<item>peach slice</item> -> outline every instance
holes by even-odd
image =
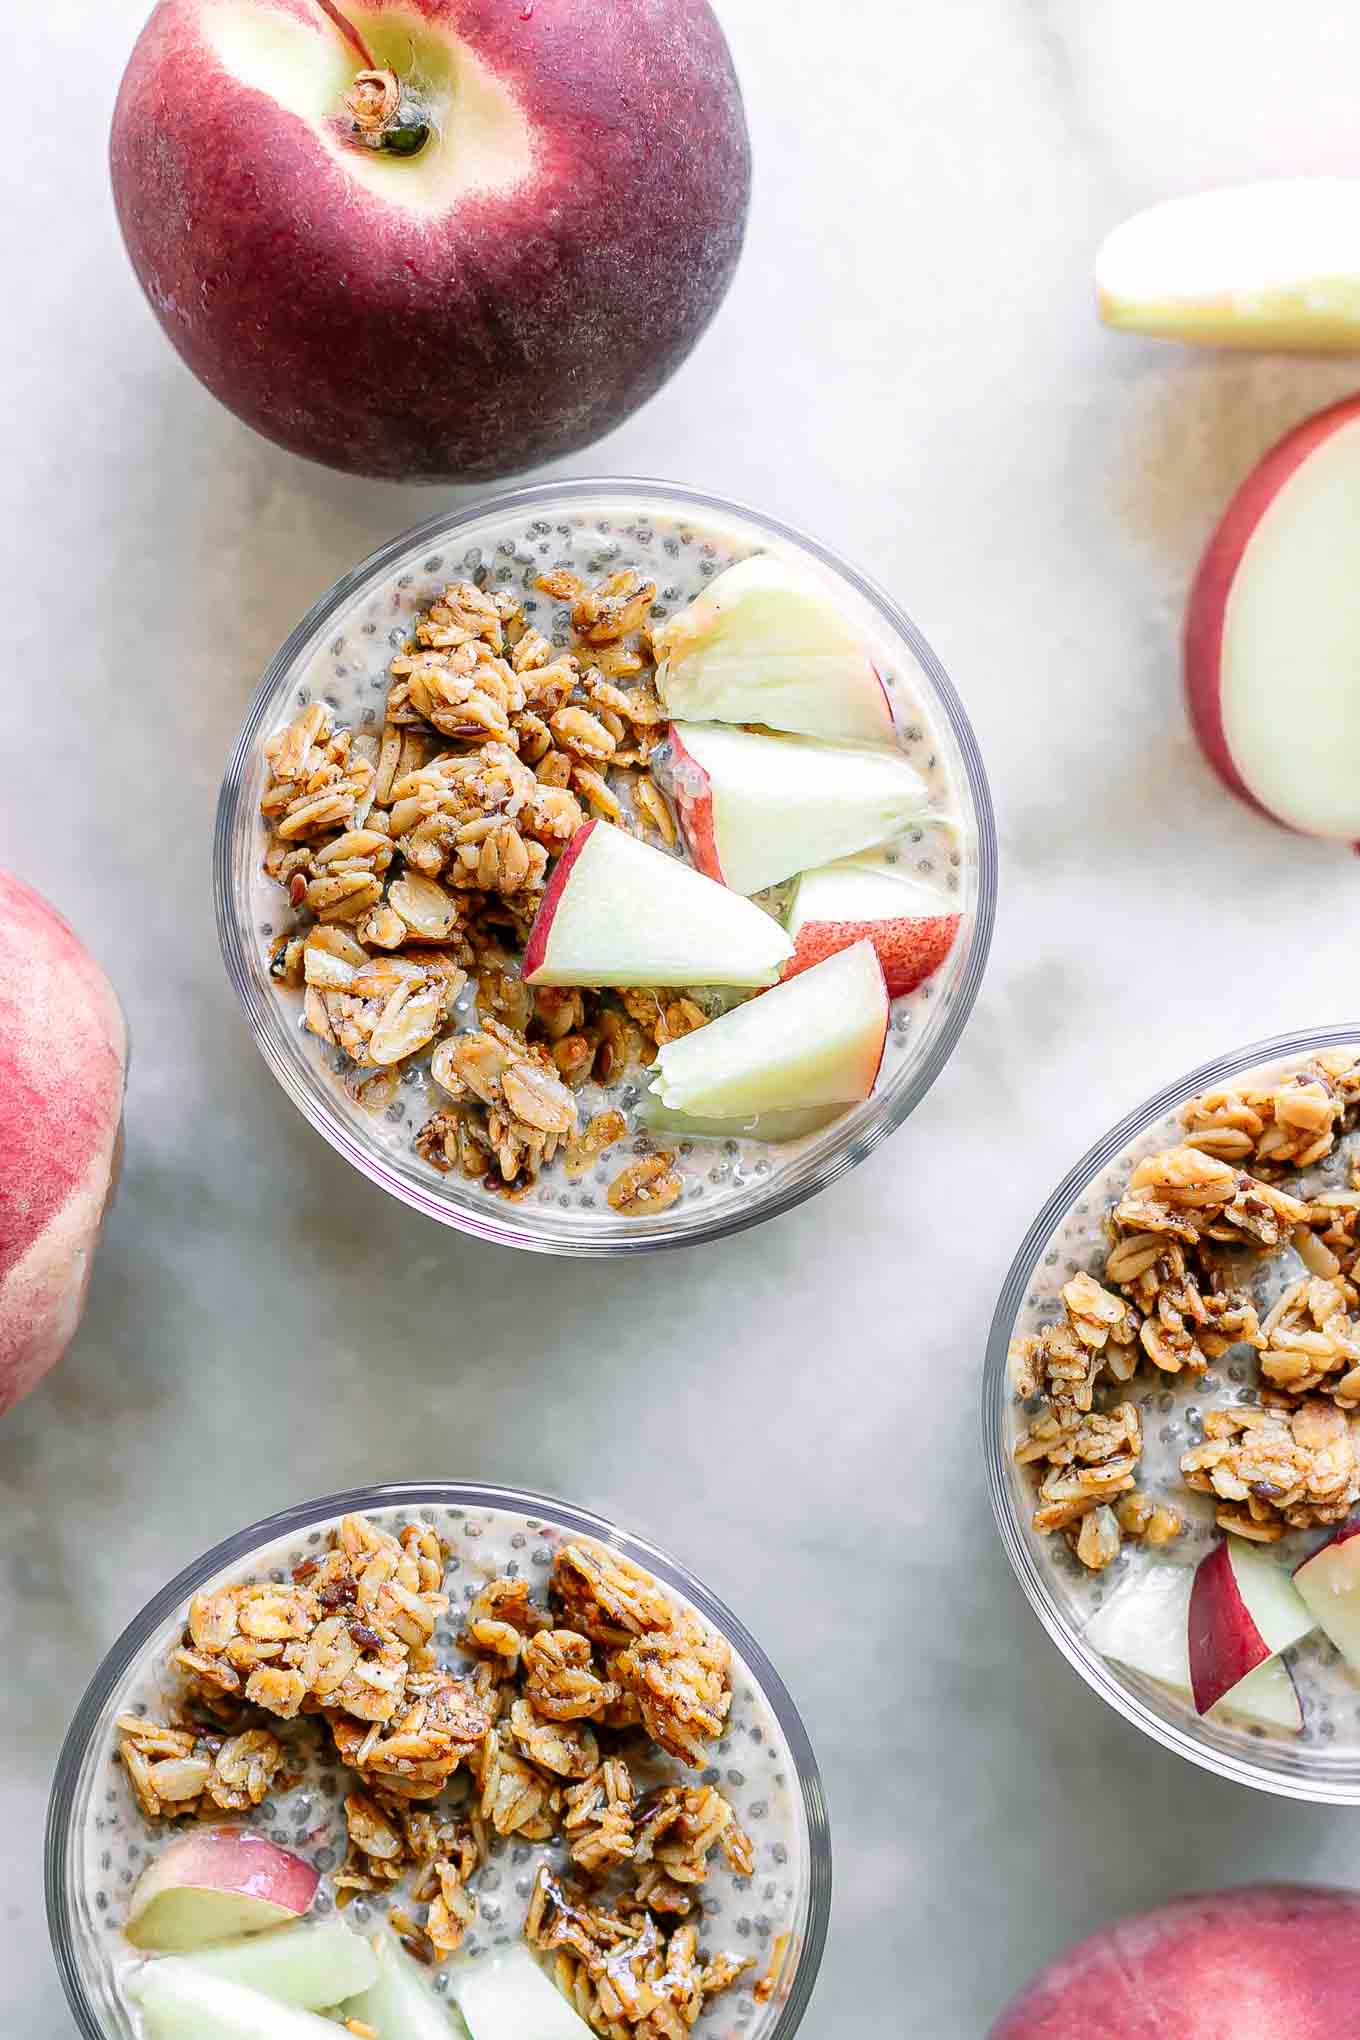
[[[1360,1987],[1360,1894],[1316,1886],[1260,1885],[1181,1897],[1137,1917],[1121,1920],[1066,1952],[1043,1970],[993,2023],[987,2040],[1116,2040],[1241,2040],[1269,2034],[1272,2040],[1328,2040],[1354,2032]]]
[[[1101,316],[1110,326],[1155,336],[1215,345],[1312,352],[1360,351],[1360,179],[1314,177],[1255,182],[1166,201],[1136,215],[1109,234],[1096,259],[1096,285]]]
[[[311,2011],[278,2002],[261,1992],[200,1970],[183,1957],[171,1955],[144,1965],[129,1982],[128,1993],[141,2010],[144,2040],[336,2040],[338,2030],[334,2023]]]
[[[201,1973],[260,1992],[277,2002],[303,2009],[323,2010],[369,1988],[377,1977],[377,1962],[366,1940],[335,1920],[300,1921],[177,1957]]]
[[[125,1932],[135,1947],[168,1952],[184,1952],[284,1924],[305,1914],[311,1906],[320,1876],[310,1863],[252,1830],[236,1826],[193,1829],[175,1837],[144,1871],[133,1891]]]
[[[597,819],[578,829],[553,872],[529,934],[523,964],[523,979],[530,985],[615,986],[706,986],[761,987],[775,983],[794,946],[773,917],[672,857]]]
[[[1232,793],[1283,825],[1304,834],[1353,842],[1360,838],[1360,720],[1356,711],[1356,675],[1360,670],[1360,610],[1354,598],[1354,562],[1360,555],[1360,398],[1350,398],[1296,427],[1266,455],[1238,489],[1203,555],[1187,610],[1184,656],[1185,687],[1192,724],[1208,762]]]
[[[698,869],[739,893],[750,895],[798,873],[889,841],[927,811],[926,783],[896,748],[834,745],[806,736],[755,732],[715,723],[671,724],[673,793],[690,852]]]
[[[862,942],[771,991],[732,1010],[689,1035],[663,1044],[653,1068],[657,1074],[650,1090],[663,1107],[704,1119],[750,1120],[754,1115],[857,1102],[871,1093],[882,1057],[890,1010],[882,969],[871,943]]]
[[[945,895],[872,855],[844,859],[801,874],[785,921],[796,950],[784,973],[785,980],[860,940],[870,939],[879,955],[890,997],[904,996],[934,973],[949,953],[961,919]]]
[[[450,1989],[473,2040],[592,2040],[591,2031],[521,1943],[456,1965],[450,1972]]]
[[[669,1109],[648,1093],[641,1102],[638,1115],[643,1125],[654,1133],[674,1139],[731,1139],[736,1135],[774,1145],[802,1138],[822,1129],[841,1114],[842,1105],[836,1104],[758,1113],[743,1119],[705,1117]]]
[[[1332,1537],[1294,1571],[1294,1586],[1321,1628],[1352,1668],[1360,1670],[1360,1517],[1342,1524]]]
[[[371,1945],[377,1968],[376,1978],[367,1990],[344,2004],[346,2019],[371,2028],[383,2040],[454,2040],[465,2031],[457,2015],[434,1995],[420,1966],[406,1954],[389,1931],[374,1937]],[[524,2040],[538,2040],[532,2028],[525,2028]]]
[[[1194,1574],[1190,1568],[1172,1564],[1156,1564],[1127,1578],[1095,1613],[1084,1632],[1085,1641],[1104,1656],[1167,1687],[1188,1703],[1192,1701],[1187,1629]],[[1272,1656],[1246,1675],[1209,1711],[1212,1720],[1234,1718],[1296,1734],[1302,1730],[1303,1717],[1292,1675],[1281,1658]]]
[[[883,685],[861,637],[822,586],[807,572],[773,556],[756,555],[728,568],[654,634],[658,693],[674,719],[701,722],[756,723],[780,730],[854,743],[892,742],[893,714]]]
[[[1188,1608],[1187,1629],[1190,1680],[1197,1712],[1203,1714],[1235,1690],[1248,1675],[1313,1630],[1315,1619],[1281,1567],[1256,1546],[1231,1536],[1215,1547],[1197,1566]]]

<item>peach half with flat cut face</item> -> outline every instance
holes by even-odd
[[[1274,820],[1297,832],[1354,843],[1360,839],[1360,612],[1355,597],[1355,564],[1360,555],[1360,398],[1350,398],[1298,426],[1265,455],[1234,495],[1206,549],[1192,590],[1185,627],[1185,684],[1192,725],[1209,764],[1233,793]]]

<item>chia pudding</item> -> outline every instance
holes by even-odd
[[[96,2033],[140,2034],[135,1982],[144,1959],[124,1934],[137,1881],[175,1835],[201,1832],[200,1821],[239,1823],[299,1856],[321,1873],[310,1917],[338,1916],[359,1934],[402,1939],[439,1995],[456,1988],[461,1964],[532,1939],[538,1959],[594,2025],[603,2019],[577,1929],[595,1905],[661,1949],[681,1925],[692,1938],[695,1984],[684,2028],[715,2040],[780,2033],[791,1990],[801,2009],[821,1934],[808,1895],[817,1878],[803,1793],[816,1775],[789,1745],[802,1731],[772,1673],[760,1677],[704,1608],[650,1568],[660,1557],[613,1536],[599,1542],[548,1502],[492,1507],[464,1489],[461,1503],[378,1504],[339,1519],[303,1511],[288,1533],[242,1550],[163,1617],[105,1693],[64,1832],[64,1922],[53,1928],[76,2009],[98,2006]],[[355,1720],[305,1689],[316,1674],[306,1638],[260,1659],[249,1705],[220,1650],[226,1602],[238,1610],[233,1653],[263,1624],[240,1611],[270,1606],[248,1590],[331,1580],[318,1608],[324,1631],[338,1592],[397,1539],[423,1565],[422,1594],[441,1570],[428,1647],[411,1648],[407,1701],[441,1678],[456,1697],[454,1736],[487,1729],[467,1712],[487,1708],[491,1726],[479,1750],[432,1741],[423,1762],[383,1757],[384,1748],[411,1748],[411,1714]],[[638,1702],[623,1685],[598,1686],[606,1671],[663,1636],[644,1625],[667,1622],[676,1641],[659,1679],[642,1672]],[[703,1701],[672,1703],[668,1679],[693,1646],[709,1668]],[[157,1801],[157,1776],[183,1796],[214,1763],[234,1784],[183,1804]],[[159,1729],[187,1723],[194,1754],[168,1762]],[[259,1776],[221,1755],[224,1738],[265,1765]],[[589,1645],[565,1628],[571,1622],[615,1643]],[[606,1807],[590,1780],[621,1778]],[[394,1831],[411,1844],[392,1859]]]
[[[1054,1222],[1037,1260],[1012,1271],[1009,1380],[1001,1385],[999,1346],[992,1354],[990,1391],[1000,1424],[1003,1529],[1040,1609],[1064,1638],[1085,1640],[1069,1652],[1103,1690],[1119,1687],[1137,1702],[1137,1715],[1190,1755],[1209,1750],[1225,1769],[1276,1789],[1353,1799],[1360,1784],[1360,1674],[1328,1637],[1336,1621],[1311,1598],[1278,1662],[1293,1689],[1286,1706],[1233,1712],[1240,1686],[1210,1710],[1193,1706],[1185,1669],[1185,1627],[1192,1577],[1226,1545],[1258,1570],[1267,1558],[1284,1580],[1347,1527],[1360,1500],[1360,1301],[1355,1235],[1360,1216],[1360,1044],[1337,1029],[1277,1061],[1228,1067],[1211,1090],[1184,1088],[1116,1149],[1112,1141]],[[1124,1650],[1137,1608],[1175,1610],[1180,1664],[1157,1642]]]
[[[636,1004],[648,991],[603,997],[642,1055],[596,1055],[601,1016],[587,993],[585,1017],[543,1023],[510,991],[506,1014],[476,965],[449,1002],[442,1026],[463,1037],[492,1022],[526,1023],[541,1061],[558,1053],[551,1025],[589,1036],[590,1063],[563,1069],[576,1106],[572,1139],[550,1132],[531,1170],[496,1146],[495,1159],[455,1146],[444,1086],[432,1080],[429,1044],[378,1074],[342,1026],[327,1041],[308,1020],[303,954],[288,943],[310,923],[263,864],[267,834],[257,817],[248,875],[236,881],[250,972],[276,1006],[286,1031],[284,1060],[307,1065],[302,1089],[325,1098],[325,1118],[345,1128],[344,1152],[360,1148],[383,1162],[382,1180],[416,1186],[423,1209],[447,1203],[490,1213],[509,1196],[530,1216],[563,1214],[574,1237],[620,1232],[670,1203],[701,1221],[774,1194],[836,1152],[947,1050],[977,983],[978,913],[991,883],[977,833],[977,787],[915,650],[856,587],[777,533],[716,508],[692,515],[661,500],[641,506],[627,497],[550,505],[551,514],[492,510],[443,549],[404,558],[390,575],[365,584],[335,615],[337,630],[287,667],[286,681],[261,708],[237,796],[249,809],[268,797],[271,781],[263,750],[313,705],[359,754],[378,759],[393,695],[393,662],[410,655],[416,625],[459,583],[475,588],[545,641],[549,658],[598,652],[573,627],[568,587],[589,591],[629,573],[655,592],[631,644],[643,647],[729,567],[760,553],[814,575],[860,637],[891,705],[890,750],[920,776],[920,812],[888,840],[865,848],[861,861],[909,881],[917,899],[930,895],[953,933],[933,971],[892,1001],[879,1070],[866,1102],[834,1109],[778,1141],[755,1138],[742,1123],[674,1133],[649,1112],[649,1057],[671,1034],[714,1020],[749,994],[687,986],[659,995],[655,1021]],[[573,781],[583,816],[609,818],[659,851],[692,863],[680,832],[668,843],[637,801],[640,762],[679,822],[686,793],[663,727],[650,758],[629,749],[622,772],[600,758],[588,769],[589,792]],[[789,906],[792,881],[760,892],[755,903],[778,923]],[[522,955],[523,921],[497,962],[512,981]],[[613,1195],[623,1173],[642,1177],[640,1197]],[[388,890],[403,868],[400,855],[382,879]]]

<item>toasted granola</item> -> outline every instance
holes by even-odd
[[[663,1750],[687,1764],[700,1767],[706,1760],[705,1745],[722,1735],[731,1704],[730,1651],[724,1640],[687,1611],[677,1611],[670,1627],[641,1635],[609,1659],[610,1669],[624,1689],[637,1699],[647,1732]]]
[[[346,1863],[335,1879],[339,1904],[344,1905],[353,1892],[375,1890],[399,1881],[411,1863],[418,1859],[410,1849],[399,1806],[391,1802],[384,1804],[366,1792],[354,1791],[346,1796],[344,1803],[348,1850]]]
[[[558,1722],[602,1718],[619,1696],[619,1687],[611,1681],[600,1678],[594,1669],[590,1639],[568,1629],[541,1630],[525,1646],[522,1659],[525,1694],[540,1714]]]
[[[627,1128],[623,1115],[616,1110],[610,1109],[594,1115],[583,1130],[577,1135],[568,1137],[566,1152],[566,1167],[568,1176],[574,1178],[585,1173],[600,1154],[626,1136]]]
[[[411,1525],[399,1540],[360,1517],[346,1517],[338,1528],[334,1548],[321,1560],[307,1563],[290,1584],[239,1587],[196,1596],[190,1606],[185,1640],[171,1660],[188,1681],[190,1691],[235,1695],[286,1719],[304,1709],[336,1712],[371,1724],[389,1722],[401,1704],[410,1676],[427,1665],[430,1639],[448,1600],[438,1589],[444,1566],[435,1534]]]
[[[500,1701],[494,1678],[481,1669],[470,1678],[460,1678],[438,1667],[411,1676],[406,1685],[400,1710],[382,1729],[376,1722],[366,1727],[343,1714],[330,1715],[331,1732],[340,1760],[371,1785],[393,1797],[419,1801],[438,1797],[460,1765],[476,1763],[498,1717]]]
[[[706,1998],[725,1990],[755,1964],[723,1953],[700,1965],[696,1929],[687,1925],[666,1933],[649,1912],[610,1908],[539,1869],[525,1930],[531,1947],[555,1955],[558,1986],[587,2021],[608,2040],[677,2040],[697,2023]]]
[[[535,1890],[526,1932],[532,1946],[559,1958],[557,1978],[602,2036],[671,2040],[695,2022],[705,2001],[750,1966],[724,1953],[701,1965],[692,1931],[674,1923],[694,1913],[715,1853],[742,1879],[754,1873],[754,1852],[727,1799],[710,1784],[655,1784],[658,1749],[694,1767],[709,1762],[732,1703],[728,1645],[641,1567],[589,1538],[558,1547],[546,1607],[535,1603],[524,1578],[492,1578],[470,1598],[459,1643],[473,1658],[471,1671],[441,1663],[434,1638],[447,1609],[444,1550],[433,1530],[412,1523],[395,1534],[361,1516],[346,1517],[289,1579],[231,1585],[194,1597],[173,1662],[189,1707],[234,1714],[231,1729],[126,1714],[117,1722],[118,1751],[141,1810],[153,1822],[247,1812],[289,1782],[287,1741],[318,1721],[351,1782],[342,1802],[348,1851],[332,1882],[340,1907],[367,1893],[399,1899],[387,1918],[413,1956],[437,1964],[458,1949],[476,1915],[478,1874],[497,1835],[521,1843],[562,1842],[582,1888],[570,1894],[550,1878]],[[262,1726],[271,1715],[294,1727]]]
[[[241,1813],[261,1804],[283,1772],[288,1757],[284,1744],[271,1731],[255,1728],[224,1737],[189,1725],[161,1724],[133,1713],[117,1718],[118,1752],[140,1807],[148,1820],[206,1817],[219,1813]]]
[[[562,1805],[562,1788],[555,1778],[519,1754],[511,1725],[505,1723],[485,1739],[478,1752],[475,1773],[479,1790],[478,1815],[500,1835],[521,1837],[529,1841],[547,1841],[557,1832]]]
[[[1057,1404],[1038,1416],[1016,1446],[1017,1462],[1042,1467],[1033,1527],[1044,1534],[1076,1525],[1090,1512],[1134,1490],[1143,1441],[1136,1406],[1126,1401],[1107,1413],[1082,1412]]]
[[[600,1755],[598,1740],[589,1725],[582,1719],[564,1719],[543,1714],[532,1699],[522,1697],[514,1701],[509,1714],[510,1730],[520,1754],[543,1771],[560,1778],[581,1779],[593,1774],[599,1765]]]
[[[469,1607],[462,1642],[466,1649],[490,1659],[501,1676],[512,1677],[518,1672],[525,1642],[551,1623],[547,1612],[533,1604],[527,1580],[516,1578],[489,1581],[478,1593]]]
[[[417,1883],[415,1897],[428,1905],[423,1929],[436,1961],[442,1961],[457,1950],[476,1915],[476,1903],[467,1883],[481,1863],[480,1849],[471,1829],[464,1827],[458,1832],[452,1847],[432,1862],[424,1877]]]
[[[1184,1525],[1179,1511],[1164,1503],[1158,1503],[1141,1491],[1133,1490],[1122,1495],[1115,1507],[1115,1515],[1124,1538],[1143,1542],[1154,1547],[1169,1543],[1182,1532]]]
[[[666,1210],[683,1194],[683,1180],[673,1167],[675,1155],[668,1151],[657,1151],[642,1156],[624,1168],[610,1184],[607,1195],[610,1207],[622,1216],[647,1216]]]
[[[522,983],[518,963],[554,857],[567,846],[589,810],[673,847],[678,837],[666,794],[650,775],[650,759],[667,720],[655,692],[647,622],[656,586],[623,569],[590,590],[565,571],[542,577],[543,590],[570,604],[576,648],[560,649],[529,625],[516,599],[456,581],[416,617],[410,637],[392,660],[382,735],[372,742],[339,725],[324,702],[312,701],[264,746],[270,775],[260,809],[270,832],[263,868],[286,887],[297,920],[271,947],[270,975],[302,991],[305,1027],[344,1054],[355,1071],[391,1072],[394,1082],[350,1082],[351,1091],[374,1112],[391,1105],[400,1073],[428,1054],[435,1083],[455,1102],[432,1113],[414,1136],[416,1151],[439,1172],[456,1172],[508,1197],[521,1196],[560,1153],[578,1176],[618,1137],[612,1113],[598,1113],[582,1134],[572,1092],[593,1078],[603,1083],[707,1017],[685,997],[639,991],[640,1025],[622,1001],[595,992],[535,993]],[[664,1209],[681,1190],[666,1164],[644,1157],[608,1200],[620,1217]],[[481,1029],[469,1032],[460,997],[473,978]]]
[[[1316,1058],[1277,1085],[1220,1089],[1186,1103],[1181,1112],[1185,1143],[1140,1160],[1106,1223],[1105,1287],[1084,1273],[1064,1285],[1062,1321],[1011,1343],[1015,1392],[1039,1405],[1015,1447],[1016,1460],[1034,1466],[1039,1483],[1033,1526],[1042,1533],[1063,1530],[1083,1564],[1096,1571],[1113,1562],[1125,1537],[1161,1544],[1180,1532],[1179,1512],[1136,1490],[1141,1438],[1135,1407],[1119,1392],[1143,1363],[1166,1375],[1197,1377],[1235,1347],[1255,1352],[1263,1390],[1260,1402],[1206,1414],[1203,1441],[1185,1454],[1180,1465],[1189,1488],[1214,1495],[1219,1526],[1260,1541],[1343,1519],[1360,1494],[1360,1476],[1351,1413],[1360,1410],[1360,1189],[1328,1190],[1311,1199],[1292,1194],[1275,1177],[1318,1163],[1360,1116],[1360,1058],[1341,1051]],[[1234,1275],[1292,1246],[1307,1272],[1287,1285],[1264,1320]]]
[[[1323,1388],[1344,1411],[1360,1407],[1360,1327],[1353,1316],[1358,1300],[1353,1284],[1340,1275],[1330,1280],[1310,1275],[1288,1286],[1261,1325],[1260,1369],[1263,1377],[1276,1389],[1295,1395],[1306,1395]]]
[[[705,1880],[709,1853],[720,1844],[727,1862],[739,1875],[750,1876],[753,1864],[751,1842],[742,1832],[726,1799],[711,1786],[663,1788],[649,1799],[638,1815],[632,1859],[641,1868],[636,1887],[637,1897],[654,1912],[683,1915],[691,1911],[694,1890]]]
[[[600,1877],[630,1861],[635,1851],[634,1824],[635,1787],[626,1762],[613,1757],[564,1792],[563,1834],[568,1838],[571,1860],[589,1877]]]
[[[577,1126],[577,1103],[544,1048],[531,1046],[524,1033],[490,1019],[479,1032],[453,1036],[440,1043],[431,1060],[431,1076],[457,1105],[485,1108],[485,1139],[505,1185],[533,1179]],[[444,1155],[450,1162],[448,1114],[436,1115]],[[432,1120],[422,1134],[428,1154]]]
[[[1203,1419],[1203,1442],[1183,1455],[1181,1466],[1189,1487],[1216,1497],[1216,1520],[1221,1528],[1260,1542],[1276,1542],[1289,1528],[1302,1529],[1343,1521],[1360,1496],[1360,1418],[1349,1416],[1324,1397],[1308,1396],[1296,1402],[1285,1396],[1267,1394],[1260,1405],[1210,1410]]]
[[[755,1855],[726,1798],[710,1784],[639,1786],[617,1739],[628,1735],[652,1776],[657,1755],[640,1735],[691,1766],[709,1761],[732,1700],[727,1645],[642,1568],[591,1539],[559,1547],[550,1584],[553,1608],[536,1605],[523,1578],[490,1579],[470,1599],[460,1643],[476,1660],[470,1673],[439,1662],[433,1636],[449,1605],[443,1586],[445,1553],[433,1530],[410,1524],[396,1535],[358,1515],[337,1524],[329,1548],[298,1566],[290,1580],[232,1585],[195,1597],[173,1661],[189,1706],[233,1709],[252,1718],[234,1731],[125,1715],[117,1722],[118,1751],[143,1814],[155,1821],[247,1812],[289,1779],[285,1735],[308,1732],[305,1717],[319,1719],[352,1783],[343,1801],[348,1853],[332,1881],[339,1906],[365,1894],[410,1895],[387,1916],[406,1946],[424,1962],[440,1962],[459,1947],[476,1913],[476,1878],[494,1835],[537,1844],[561,1837],[577,1875],[589,1886],[578,1941],[562,1942],[543,1893],[536,1893],[531,1943],[554,1953],[574,1946],[584,1982],[564,1976],[603,2035],[619,2017],[630,2035],[669,2035],[743,1967],[724,1955],[704,1970],[684,1941],[685,1990],[675,1997],[669,1954],[676,1936],[660,1924],[693,1911],[715,1849],[740,1878],[752,1875]],[[298,1725],[279,1734],[258,1722],[272,1714]]]
[[[1360,1109],[1360,1061],[1345,1050],[1321,1053],[1277,1085],[1267,1087],[1223,1088],[1201,1095],[1182,1108],[1181,1117],[1189,1144],[1231,1162],[1245,1163],[1249,1158],[1257,1168],[1304,1170],[1326,1156]]]
[[[649,1631],[669,1628],[675,1616],[672,1602],[653,1576],[624,1556],[592,1540],[580,1539],[560,1548],[554,1560],[549,1598],[566,1613],[570,1627],[602,1645],[624,1644]]]

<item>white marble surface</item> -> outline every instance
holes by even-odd
[[[722,0],[749,96],[759,179],[747,257],[721,319],[667,392],[568,472],[649,470],[751,499],[825,534],[893,586],[935,642],[976,720],[1000,807],[1004,888],[991,972],[959,1054],[913,1122],[850,1181],[774,1225],[696,1254],[613,1268],[504,1257],[422,1224],[359,1181],[285,1105],[251,1046],[223,976],[210,917],[207,843],[220,768],[257,672],[305,606],[339,571],[442,499],[309,470],[237,428],[174,361],[138,296],[116,240],[102,162],[108,109],[144,0],[49,0],[24,12],[24,92],[10,95],[6,243],[0,858],[53,895],[109,966],[133,1022],[127,1169],[77,1348],[0,1432],[0,1624],[7,1636],[0,2029],[44,2038],[70,2032],[41,1921],[41,1820],[53,1760],[75,1698],[114,1634],[175,1566],[232,1527],[305,1494],[373,1478],[459,1473],[532,1482],[604,1508],[671,1545],[742,1610],[788,1676],[824,1761],[838,1847],[835,1929],[808,2033],[910,2033],[970,2040],[1037,1961],[1112,1914],[1187,1887],[1268,1874],[1354,1878],[1354,1818],[1257,1798],[1204,1777],[1139,1738],[1081,1687],[1022,1604],[991,1532],[977,1444],[976,1376],[993,1294],[1036,1203],[1087,1142],[1147,1091],[1225,1044],[1353,1011],[1355,860],[1275,832],[1226,800],[1196,758],[1179,707],[1176,632],[1187,576],[1225,493],[1281,428],[1360,381],[1360,367],[1201,356],[1103,334],[1089,308],[1088,265],[1099,234],[1137,204],[1226,176],[1351,164],[1360,17],[1340,0],[962,0],[928,9],[886,0]]]

